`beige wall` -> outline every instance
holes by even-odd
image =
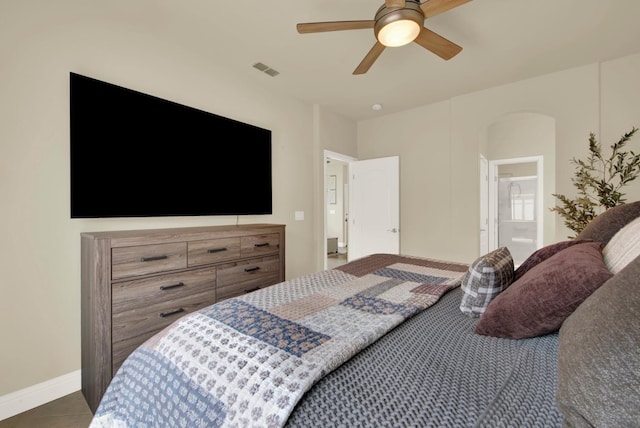
[[[427,256],[442,259],[455,260],[460,256],[450,257],[454,254],[445,244],[453,232],[451,218],[453,200],[458,196],[453,193],[451,154],[450,110],[452,102],[447,101],[372,120],[363,121],[358,124],[358,151],[359,159],[366,159],[391,156],[400,156],[400,247],[401,253]]]
[[[315,206],[314,216],[315,246],[318,250],[316,254],[316,267],[318,271],[324,268],[326,256],[324,252],[325,245],[324,241],[325,233],[325,206],[324,195],[325,183],[324,173],[325,151],[326,150],[353,158],[357,158],[357,130],[356,123],[332,112],[315,106],[315,130],[314,139],[315,143],[314,164],[317,169],[314,172],[315,181],[313,189]]]
[[[318,118],[322,111],[312,105],[265,91],[259,80],[272,78],[258,73],[247,63],[247,72],[251,77],[226,72],[217,65],[214,57],[206,58],[189,51],[189,47],[173,45],[170,40],[149,40],[134,27],[112,23],[96,4],[73,0],[54,1],[3,2],[0,32],[0,115],[2,122],[0,129],[0,222],[2,241],[0,245],[0,271],[2,275],[0,306],[0,420],[4,404],[16,397],[8,395],[80,369],[80,233],[85,231],[234,224],[237,217],[149,218],[127,219],[69,219],[69,72],[76,72],[269,129],[273,130],[273,216],[240,216],[239,223],[270,222],[286,224],[286,276],[290,278],[317,270],[324,260],[319,247],[317,203],[319,135],[329,134],[322,140],[333,150],[353,153],[355,146],[355,124],[330,113]],[[294,211],[305,211],[305,221],[294,221]]]
[[[601,118],[600,131],[597,137],[603,147],[607,147],[618,141],[622,135],[630,130],[632,126],[640,129],[640,79],[640,54],[637,54],[606,62],[601,65],[600,72],[602,77],[601,82]],[[640,200],[640,183],[637,179],[627,190],[627,201]],[[636,153],[640,153],[640,131],[633,138],[626,147]],[[584,137],[584,150],[586,154],[586,137]]]
[[[400,155],[401,183],[401,253],[470,262],[478,255],[479,242],[478,233],[479,204],[478,159],[480,152],[488,150],[488,128],[496,121],[511,114],[535,113],[551,117],[555,122],[555,154],[546,157],[555,157],[555,168],[544,173],[548,176],[555,176],[555,192],[572,196],[576,193],[570,181],[574,170],[568,161],[574,157],[583,158],[587,155],[589,132],[603,133],[603,140],[608,146],[633,126],[640,127],[640,84],[636,78],[640,73],[640,55],[635,55],[599,64],[593,64],[477,92],[397,114],[360,122],[358,126],[358,156],[363,159],[393,155]],[[569,233],[559,218],[555,218],[554,230],[545,234],[545,240],[553,241],[564,240]],[[630,200],[640,199],[640,181],[635,181],[627,190]],[[547,193],[544,203],[548,209],[557,201]],[[635,137],[629,145],[637,152],[640,144],[640,137]]]
[[[84,231],[187,226],[236,223],[236,217],[120,219],[69,219],[69,128],[68,77],[73,71],[273,130],[274,215],[239,218],[240,223],[274,222],[287,224],[287,278],[318,270],[323,264],[323,153],[325,149],[362,159],[400,155],[401,180],[401,252],[450,260],[471,261],[478,253],[478,146],[486,144],[487,126],[510,112],[537,112],[556,118],[556,186],[559,192],[571,193],[570,170],[561,165],[573,156],[585,155],[588,132],[603,132],[607,142],[640,122],[640,89],[638,82],[640,55],[596,64],[467,95],[357,124],[324,109],[265,91],[256,77],[228,73],[216,64],[216,57],[204,58],[168,40],[152,40],[126,24],[112,22],[93,2],[65,0],[4,2],[0,30],[0,118],[0,187],[2,242],[0,246],[0,270],[2,277],[0,307],[0,408],[5,397],[80,369],[80,233]],[[305,211],[305,221],[294,221],[294,211]],[[640,182],[633,183],[635,199],[640,198]]]

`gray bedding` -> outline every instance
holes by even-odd
[[[558,334],[518,340],[482,336],[472,332],[477,319],[466,316],[459,309],[461,297],[460,280],[468,265],[405,256],[374,254],[332,270],[314,273],[224,301],[185,316],[140,346],[129,356],[108,387],[90,427],[163,427],[172,426],[279,427],[474,427],[553,427],[562,424],[555,402]]]
[[[638,295],[639,256],[585,300],[556,333],[525,339],[507,339],[474,334],[477,318],[468,317],[459,310],[462,297],[458,279],[468,266],[433,260],[393,255],[372,255],[332,270],[318,272],[217,304],[183,318],[136,350],[117,373],[92,421],[91,427],[244,426],[331,427],[518,427],[599,426],[638,426],[638,357]],[[640,201],[609,209],[589,225],[578,238],[595,239],[605,244],[640,213]],[[391,317],[384,327],[379,323],[385,313]],[[298,327],[313,334],[300,336]],[[342,342],[344,348],[334,346],[331,341]]]
[[[457,288],[443,296],[437,304],[400,325],[317,383],[300,401],[288,420],[287,427],[548,427],[561,426],[562,418],[556,406],[557,368],[557,333],[536,338],[516,340],[481,336],[472,332],[477,319],[465,316],[459,309],[461,290]]]

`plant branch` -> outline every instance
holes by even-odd
[[[560,201],[561,205],[549,209],[564,218],[564,224],[577,235],[598,215],[598,211],[606,210],[615,206],[625,203],[625,196],[621,189],[637,178],[640,174],[640,154],[623,150],[626,144],[639,129],[633,126],[630,131],[624,134],[617,142],[610,146],[611,152],[610,157],[604,157],[602,153],[602,147],[598,142],[595,134],[591,132],[589,136],[589,154],[586,161],[574,158],[570,160],[575,168],[574,174],[571,180],[577,191],[577,197],[573,199],[561,194],[553,194],[554,197]]]

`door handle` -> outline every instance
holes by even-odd
[[[387,230],[393,233],[398,233],[398,229],[397,228],[393,228],[389,230]]]

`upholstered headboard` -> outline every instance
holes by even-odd
[[[564,322],[559,333],[558,370],[558,386],[557,403],[564,417],[564,425],[568,427],[623,427],[640,426],[640,256],[637,256],[585,300]],[[599,216],[576,238],[599,240],[606,244],[625,226],[640,216],[640,201],[612,208]],[[634,231],[634,241],[640,240],[640,234]]]

